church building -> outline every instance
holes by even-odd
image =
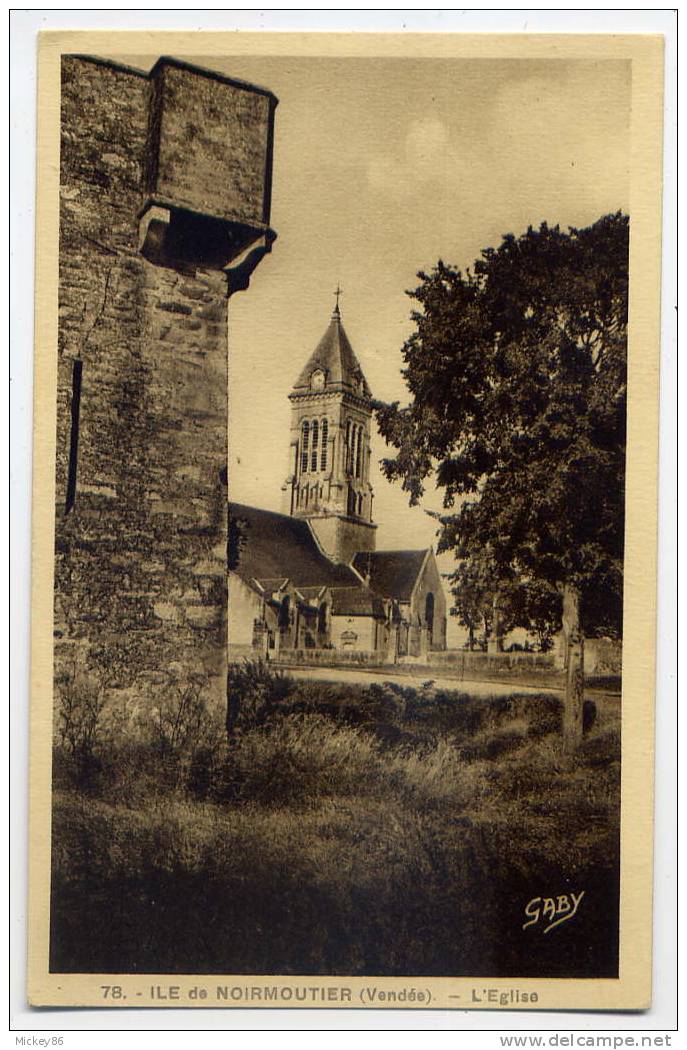
[[[334,650],[391,663],[404,658],[423,660],[428,651],[446,648],[446,601],[433,549],[376,550],[377,525],[373,522],[373,492],[370,482],[372,399],[370,389],[343,327],[338,301],[326,331],[299,374],[289,395],[291,411],[288,475],[282,489],[282,514],[231,502],[229,506],[229,659],[253,654],[285,659],[292,650]]]

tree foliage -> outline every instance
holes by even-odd
[[[496,581],[489,565],[481,558],[476,557],[472,559],[464,559],[459,562],[450,577],[450,587],[454,602],[452,612],[469,632],[469,648],[473,650],[475,643],[481,641],[481,634],[486,639],[492,629],[493,605]]]
[[[506,578],[498,572],[494,563],[481,552],[460,560],[450,578],[450,586],[454,600],[453,613],[469,633],[469,648],[474,649],[476,641],[480,645],[490,637],[496,628],[494,621],[494,603],[498,603],[501,634],[506,634],[515,628],[523,628],[535,636],[537,646],[542,652],[550,648],[552,637],[560,623],[560,597],[554,587],[545,581],[533,579]]]
[[[543,224],[518,238],[507,234],[498,248],[484,250],[472,269],[463,272],[440,260],[431,273],[419,272],[420,286],[410,294],[419,306],[412,314],[415,330],[403,347],[404,375],[411,398],[408,406],[377,404],[377,417],[382,436],[397,452],[382,462],[387,478],[400,481],[413,503],[417,503],[430,476],[445,491],[439,548],[468,560],[487,555],[499,579],[525,578],[558,587],[568,585],[580,592],[600,625],[618,628],[623,559],[629,220],[624,214],[604,216],[588,228],[565,231]]]

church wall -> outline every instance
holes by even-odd
[[[331,619],[331,642],[335,649],[344,651],[349,650],[375,652],[377,638],[376,629],[377,622],[373,616],[353,616],[333,615]]]
[[[254,621],[262,619],[264,599],[253,590],[235,573],[229,573],[228,582],[228,643],[230,647],[252,647],[254,634]]]
[[[185,106],[207,121],[214,80],[186,70],[167,99],[166,124],[156,127],[157,142],[152,144],[149,117],[156,93],[149,78],[115,66],[67,56],[63,61],[56,483],[55,624],[55,695],[73,689],[76,676],[85,675],[93,688],[133,706],[154,704],[159,693],[169,701],[192,685],[212,703],[225,703],[226,637],[227,281],[222,271],[195,263],[172,265],[150,261],[139,251],[139,215],[147,195],[146,184],[155,150],[165,159],[160,174],[189,194],[193,188],[183,177]],[[221,182],[215,145],[227,138],[225,126],[200,129],[213,148],[193,145],[193,182],[204,193]],[[229,115],[219,106],[211,119],[219,123],[234,120],[234,164],[241,164],[242,114]],[[67,497],[75,463],[77,468],[72,507]],[[193,248],[203,249],[202,233]]]

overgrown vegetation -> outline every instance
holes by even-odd
[[[257,662],[231,669],[229,735],[222,715],[205,710],[199,689],[170,699],[169,707],[113,736],[102,697],[97,712],[83,689],[64,701],[70,724],[85,726],[89,757],[84,774],[83,750],[71,732],[57,733],[54,768],[53,868],[51,966],[56,971],[133,972],[544,975],[610,976],[616,972],[619,793],[619,701],[598,699],[581,748],[573,759],[560,753],[560,702],[548,696],[475,697],[421,686],[308,683],[277,675]],[[586,890],[580,914],[547,937],[533,928],[523,931],[524,905],[534,896],[554,896],[572,890]]]

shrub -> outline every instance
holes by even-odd
[[[218,778],[211,796],[217,801],[229,801],[274,806],[310,806],[325,798],[357,799],[372,798],[394,802],[402,801],[418,808],[436,807],[450,802],[459,809],[484,795],[483,764],[467,762],[449,738],[442,738],[420,749],[385,747],[375,734],[364,728],[341,725],[322,715],[299,713],[236,735],[223,775]]]
[[[338,725],[327,717],[317,714],[293,714],[271,724],[245,731],[237,736],[231,749],[225,795],[264,804],[276,805],[308,803],[322,796],[373,794],[380,781],[380,761],[377,747],[372,737],[346,725]]]
[[[61,684],[57,714],[56,739],[63,752],[67,774],[80,789],[92,791],[101,768],[100,752],[103,744],[103,722],[104,700],[102,686],[84,671],[76,670]]]
[[[265,661],[259,660],[246,660],[241,664],[231,664],[228,669],[227,686],[227,707],[226,728],[229,736],[241,729],[262,724],[270,717],[275,707],[283,701],[293,689],[293,682],[282,673],[273,671]]]

